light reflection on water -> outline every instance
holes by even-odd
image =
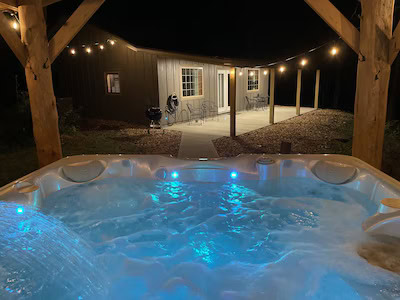
[[[111,283],[107,299],[309,299],[305,295],[324,296],[326,292],[332,293],[343,299],[357,299],[352,282],[361,282],[377,299],[381,290],[386,291],[386,295],[394,296],[399,286],[396,278],[378,272],[374,273],[374,283],[362,274],[374,272],[362,261],[356,259],[351,251],[352,247],[361,234],[360,222],[376,210],[376,205],[366,203],[362,194],[355,194],[348,190],[308,180],[285,179],[274,182],[250,182],[238,181],[227,183],[191,183],[143,180],[126,178],[114,178],[57,192],[46,199],[42,212],[57,218],[87,241],[96,253],[96,259],[105,264],[106,272]],[[336,261],[344,261],[346,266],[337,265]]]

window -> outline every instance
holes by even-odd
[[[106,76],[106,83],[107,93],[110,94],[120,94],[120,84],[119,73],[107,73]]]
[[[203,69],[201,68],[182,68],[182,96],[185,97],[202,96],[203,94]]]
[[[248,70],[248,91],[255,91],[259,90],[259,70]]]

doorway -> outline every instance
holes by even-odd
[[[217,92],[218,112],[219,114],[226,113],[230,111],[229,100],[229,70],[218,70],[217,75]]]

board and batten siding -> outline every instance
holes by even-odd
[[[91,25],[86,25],[70,43],[70,49],[75,47],[77,54],[73,56],[66,49],[55,62],[53,67],[57,83],[56,94],[57,98],[73,97],[74,107],[82,107],[85,116],[89,118],[120,120],[143,124],[149,124],[144,112],[151,106],[158,106],[158,89],[157,56],[149,53],[131,50],[129,44],[115,36],[97,28]],[[106,94],[106,73],[119,72],[121,94]],[[93,50],[91,54],[86,54],[82,45],[90,45]],[[103,51],[94,46],[96,42],[104,44],[105,48]],[[114,47],[107,43],[108,38],[116,41]]]
[[[245,97],[253,98],[258,95],[264,97],[268,97],[269,93],[269,72],[267,69],[247,68],[237,68],[237,77],[236,98],[236,102],[237,106],[235,110],[240,111],[246,110],[247,106],[247,101]],[[248,73],[252,70],[259,70],[259,89],[255,91],[248,91]],[[264,75],[264,71],[268,71],[266,76]],[[241,71],[243,75],[239,76],[239,74]]]
[[[178,110],[176,114],[177,118],[176,122],[184,122],[189,120],[189,112],[186,104],[192,104],[195,109],[201,108],[202,104],[206,101],[212,103],[217,106],[217,74],[218,70],[229,70],[229,68],[221,66],[210,64],[188,61],[172,58],[162,57],[158,57],[158,84],[160,107],[163,112],[163,116],[162,124],[166,124],[165,113],[168,97],[174,93],[178,96],[179,102]],[[181,68],[198,68],[200,67],[203,69],[203,95],[195,98],[183,98],[182,95]]]

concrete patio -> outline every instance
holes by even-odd
[[[183,132],[178,157],[181,158],[198,158],[202,157],[213,158],[219,157],[213,145],[212,140],[216,139],[223,136],[230,136],[230,119],[229,114],[222,114],[217,117],[208,119],[202,122],[181,123],[166,127],[167,130],[174,130]],[[269,108],[264,109],[266,110],[250,111],[237,112],[237,124],[236,128],[237,136],[269,125]],[[277,123],[291,118],[296,117],[296,108],[291,106],[275,106],[275,123]],[[301,114],[307,113],[315,110],[315,108],[301,107]]]

